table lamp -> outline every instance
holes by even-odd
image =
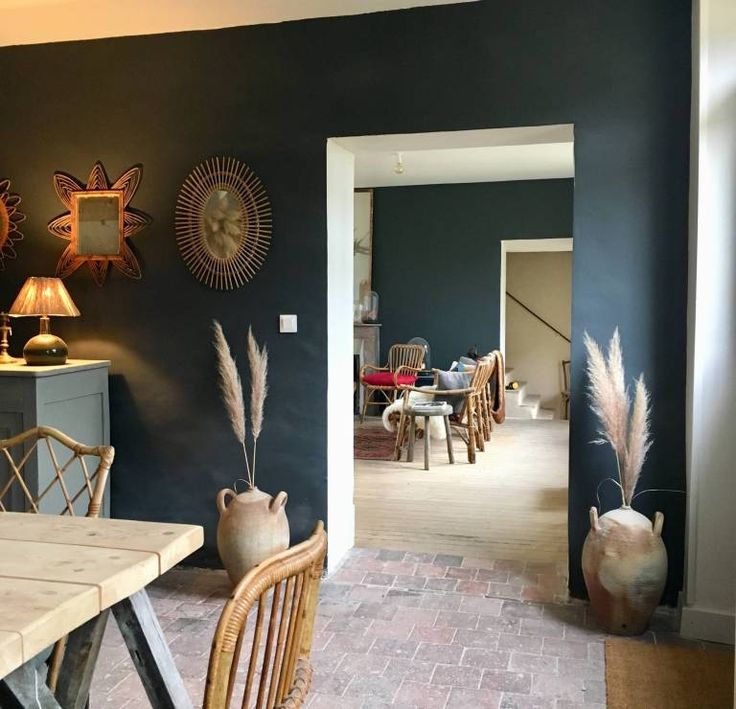
[[[26,343],[23,351],[24,359],[28,365],[60,365],[66,362],[68,354],[67,344],[59,337],[50,333],[50,316],[77,317],[80,313],[60,278],[40,277],[29,277],[24,284],[9,311],[9,315],[15,317],[40,316],[40,332]]]

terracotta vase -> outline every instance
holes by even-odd
[[[290,537],[288,520],[284,508],[287,501],[287,494],[282,491],[273,498],[266,493],[254,488],[239,494],[227,488],[220,491],[217,496],[217,505],[220,515],[217,532],[217,544],[220,557],[233,584],[237,584],[250,569],[272,555],[288,548]]]
[[[598,517],[595,506],[590,509],[591,528],[584,543],[582,558],[583,574],[593,610],[601,626],[608,632],[620,635],[636,635],[644,632],[662,595],[667,575],[667,554],[661,535],[664,517],[658,511],[653,522],[626,505]]]

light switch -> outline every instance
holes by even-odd
[[[285,315],[280,315],[279,321],[280,329],[280,333],[297,333],[297,315],[293,314],[287,314]]]

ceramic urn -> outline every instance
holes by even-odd
[[[582,564],[584,577],[592,608],[600,624],[607,632],[622,635],[636,635],[644,632],[654,611],[662,596],[667,574],[667,554],[661,535],[664,517],[658,511],[653,522],[629,507],[623,506],[599,517],[594,506],[590,511],[591,528],[583,545]]]
[[[217,544],[220,557],[233,584],[237,584],[249,570],[267,558],[288,548],[290,539],[289,526],[284,507],[287,501],[287,494],[282,491],[273,497],[255,487],[237,495],[233,490],[227,488],[220,491],[217,496],[217,505],[220,515],[217,531]]]

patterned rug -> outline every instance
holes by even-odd
[[[382,427],[376,427],[357,428],[354,433],[354,458],[364,460],[383,460],[388,461],[393,459],[395,440],[395,434],[388,432]]]

